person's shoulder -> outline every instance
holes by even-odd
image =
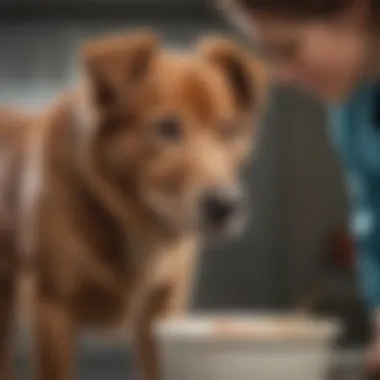
[[[348,106],[347,105],[342,103],[338,105],[334,104],[335,105],[328,104],[326,107],[327,114],[329,126],[332,127],[340,126],[344,124],[345,116],[347,113]]]
[[[347,134],[349,134],[350,126],[350,110],[354,105],[349,102],[338,104],[330,105],[332,104],[326,106],[327,114],[327,128],[331,138],[336,144],[341,145],[346,139]]]
[[[372,90],[372,86],[367,83],[361,83],[345,101],[339,103],[326,105],[329,123],[332,127],[339,128],[343,128],[348,125],[352,123],[354,115],[358,115],[360,112],[366,105],[368,101],[368,97]]]
[[[346,151],[345,155],[349,154],[347,145],[351,134],[353,130],[352,126],[353,120],[353,113],[357,113],[356,110],[360,109],[361,105],[359,100],[355,95],[344,102],[337,104],[326,104],[327,122],[327,131],[332,141],[335,146],[341,153]]]

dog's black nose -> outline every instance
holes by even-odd
[[[233,197],[215,192],[216,193],[211,192],[204,195],[202,199],[202,208],[205,220],[207,224],[217,227],[222,225],[228,222],[229,218],[233,216],[237,208],[238,204],[237,200]]]

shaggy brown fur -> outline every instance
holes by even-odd
[[[33,325],[36,367],[39,380],[69,380],[73,378],[76,339],[82,327],[103,328],[126,322],[131,329],[142,380],[156,380],[160,374],[151,323],[165,314],[183,312],[186,308],[196,254],[208,232],[225,232],[231,227],[234,216],[224,223],[213,225],[203,216],[202,195],[212,190],[229,195],[238,193],[240,169],[250,151],[256,117],[261,110],[265,83],[263,70],[257,60],[235,44],[222,38],[203,40],[192,53],[174,53],[163,50],[153,33],[138,32],[129,35],[110,37],[87,44],[82,55],[84,79],[75,91],[62,97],[48,112],[32,119],[7,110],[0,114],[0,233],[1,254],[0,259],[0,380],[10,380],[9,359],[10,335],[18,271],[27,270],[33,272]]]

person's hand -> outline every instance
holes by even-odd
[[[365,359],[366,371],[370,378],[377,377],[380,375],[380,312],[376,312],[374,319],[374,338],[372,343],[367,351]]]
[[[375,340],[369,348],[366,354],[365,360],[366,370],[367,374],[371,377],[376,375],[380,375],[380,339],[375,339]]]

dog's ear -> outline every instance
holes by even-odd
[[[125,35],[109,37],[89,43],[85,45],[82,53],[82,63],[84,67],[85,73],[89,80],[93,94],[93,99],[99,107],[104,108],[111,106],[118,100],[120,95],[126,91],[132,90],[135,86],[148,70],[153,57],[158,48],[159,42],[154,33],[144,32]]]
[[[267,78],[266,71],[263,64],[255,55],[248,52],[248,50],[240,46],[234,42],[224,37],[210,37],[201,40],[199,44],[199,49],[206,59],[221,69],[231,86],[238,106],[246,110],[254,110],[260,108],[263,104],[267,90]]]

